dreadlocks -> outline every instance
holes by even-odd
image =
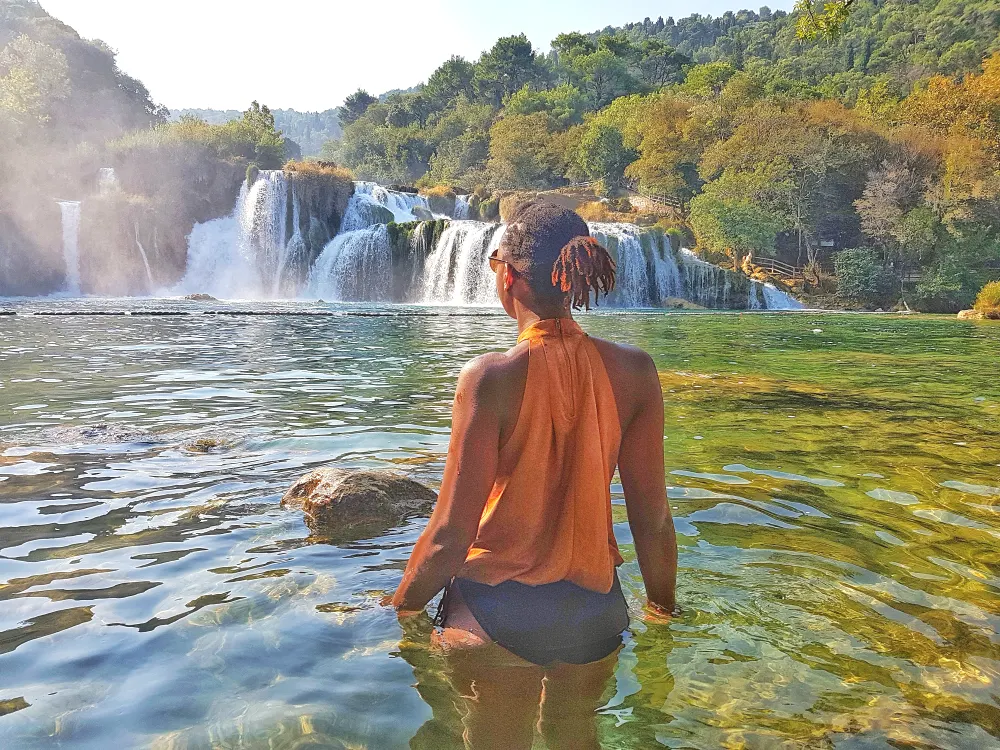
[[[571,304],[574,309],[590,309],[590,296],[593,291],[595,306],[602,291],[606,297],[614,288],[615,284],[616,265],[607,250],[590,236],[580,236],[573,239],[564,246],[553,266],[551,277],[552,284],[563,293],[569,293]]]

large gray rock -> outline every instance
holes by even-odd
[[[315,470],[296,481],[280,500],[283,507],[299,508],[304,512],[307,525],[313,533],[328,536],[357,536],[354,531],[375,535],[401,523],[411,517],[429,514],[437,497],[436,493],[425,486],[398,473],[382,470],[356,471],[328,467]]]

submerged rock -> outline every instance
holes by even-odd
[[[193,301],[216,302],[218,301],[217,298],[207,294],[201,293],[196,293],[192,294],[189,294],[184,297],[184,299]]]
[[[43,435],[45,439],[57,444],[101,444],[142,443],[155,442],[154,438],[147,432],[135,426],[119,423],[96,423],[91,425],[54,427],[44,430]]]
[[[313,471],[296,481],[280,500],[283,507],[299,508],[304,512],[307,525],[313,533],[328,536],[352,536],[359,539],[358,533],[375,535],[401,523],[410,517],[428,514],[436,500],[437,494],[423,485],[398,473],[382,470],[355,471],[326,467]]]

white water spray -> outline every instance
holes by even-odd
[[[425,264],[424,273],[422,301],[429,304],[447,304],[456,305],[496,303],[495,275],[490,271],[488,257],[499,244],[505,228],[500,225],[473,221],[450,222]]]
[[[426,198],[418,195],[390,190],[371,182],[356,182],[354,193],[348,205],[341,227],[342,232],[360,230],[379,223],[386,223],[386,210],[392,215],[392,221],[403,223],[421,220],[412,212],[416,207],[431,212]]]
[[[331,301],[388,301],[392,289],[391,266],[391,252],[387,228],[384,224],[341,233],[328,243],[314,265],[308,280],[308,296]]]
[[[81,276],[79,252],[79,235],[81,219],[81,201],[57,201],[60,207],[62,224],[63,254],[66,267],[66,291],[73,295],[81,295]]]

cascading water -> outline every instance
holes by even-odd
[[[114,168],[109,167],[99,168],[97,183],[99,194],[106,195],[112,192],[118,188],[118,180]]]
[[[282,170],[263,170],[251,186],[243,184],[233,212],[230,216],[195,225],[188,241],[188,258],[185,276],[173,292],[186,293],[199,292],[229,298],[269,298],[298,295],[297,285],[306,275],[306,247],[301,232],[299,198]],[[291,193],[293,234],[288,238],[287,216],[290,188]]]
[[[456,219],[445,226],[435,221],[414,222],[414,211],[425,217],[430,211],[425,197],[389,190],[373,183],[357,182],[337,235],[328,242],[313,264],[303,233],[313,236],[315,216],[302,224],[300,194],[281,170],[262,171],[252,185],[244,184],[232,216],[196,225],[189,238],[186,276],[173,293],[202,292],[221,297],[266,298],[300,295],[334,301],[392,301],[456,305],[497,303],[494,276],[489,269],[488,256],[497,248],[505,230],[504,225]],[[612,307],[639,308],[671,306],[680,298],[708,308],[785,309],[801,306],[786,293],[703,261],[688,251],[674,252],[665,233],[628,224],[596,223],[590,226],[591,234],[610,249],[617,262],[619,284],[607,302]],[[457,197],[455,214],[468,215],[468,196]],[[411,225],[389,231],[388,222]]]
[[[595,223],[590,225],[591,235],[609,249],[616,261],[618,271],[616,289],[608,300],[611,304],[629,308],[662,306],[668,299],[685,296],[679,268],[669,245],[669,239],[660,233],[646,231],[632,224],[609,223]]]
[[[66,291],[73,295],[81,295],[81,276],[79,250],[79,236],[81,220],[81,201],[58,201],[61,213],[63,249],[63,254],[66,267]]]
[[[223,298],[250,298],[258,295],[262,288],[262,279],[253,259],[249,239],[244,230],[243,218],[248,209],[250,188],[244,181],[232,215],[195,225],[188,239],[188,250],[186,272],[174,293],[204,293]]]
[[[458,221],[450,223],[425,263],[422,300],[429,304],[451,304],[456,305],[496,303],[495,278],[489,267],[489,255],[497,248],[505,230],[502,225],[469,221]]]
[[[455,204],[454,217],[457,220],[465,220],[469,219],[470,209],[469,195],[457,195]]]
[[[308,280],[308,296],[331,301],[385,301],[389,299],[392,287],[391,268],[392,261],[388,230],[385,225],[376,225],[368,228],[340,233],[326,246],[314,265]]]
[[[790,295],[769,283],[764,283],[762,290],[765,301],[765,308],[769,310],[788,310],[805,309],[805,305],[801,302]]]
[[[287,257],[286,220],[288,183],[282,170],[262,170],[250,189],[244,209],[240,216],[242,233],[248,239],[258,271],[265,286],[264,293],[272,297],[278,296]]]
[[[147,290],[151,292],[154,288],[153,276],[147,254],[142,244],[140,237],[140,230],[138,222],[134,223],[135,236],[135,240],[138,251],[146,273],[147,283]]]
[[[390,190],[371,182],[356,182],[354,193],[350,201],[341,226],[341,231],[354,231],[390,221],[405,223],[419,220],[428,216],[418,216],[413,213],[415,208],[422,209],[429,215],[430,209],[426,198],[418,195]]]

